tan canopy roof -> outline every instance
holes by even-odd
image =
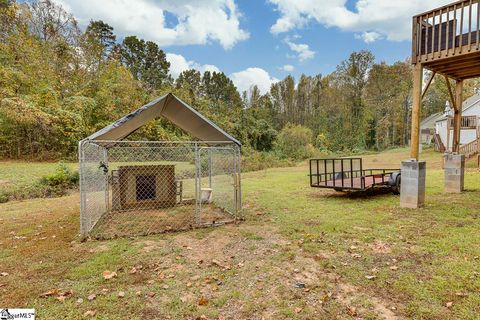
[[[232,142],[240,146],[240,142],[228,134],[201,114],[171,93],[170,93],[143,106],[93,134],[86,139],[89,140],[102,140],[117,141],[123,139],[148,122],[159,117],[163,117],[188,133],[193,137],[202,141],[213,142]]]

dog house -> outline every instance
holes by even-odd
[[[127,115],[83,140],[79,144],[80,182],[80,227],[82,235],[97,238],[110,238],[120,236],[144,235],[211,225],[219,225],[241,219],[240,143],[190,106],[172,94],[167,94]],[[128,140],[129,135],[150,121],[160,117],[165,118],[190,135],[194,141],[136,141]]]

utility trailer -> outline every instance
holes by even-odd
[[[363,169],[362,158],[327,158],[323,159],[312,159],[309,161],[310,173],[310,187],[335,189],[337,191],[365,191],[375,187],[382,186],[391,188],[394,194],[400,194],[401,174],[399,169]]]

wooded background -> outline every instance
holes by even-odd
[[[0,0],[0,158],[45,160],[72,159],[76,157],[78,141],[158,96],[172,92],[243,142],[245,154],[270,153],[280,158],[302,159],[310,156],[319,150],[323,152],[355,152],[368,149],[378,150],[408,144],[412,85],[411,66],[408,61],[400,61],[393,64],[376,63],[373,54],[368,51],[354,52],[337,66],[336,70],[329,75],[302,76],[296,81],[291,75],[272,85],[268,93],[262,95],[255,85],[247,92],[239,93],[233,82],[222,72],[186,70],[174,80],[169,72],[170,65],[163,50],[154,42],[129,36],[119,42],[112,27],[102,21],[92,21],[83,32],[71,14],[49,0],[41,0],[19,3],[9,0]],[[189,139],[185,134],[164,120],[156,120],[135,133],[133,138],[150,140]],[[425,97],[422,117],[443,110],[448,97],[445,81],[438,77]],[[471,96],[479,85],[479,81],[471,80],[465,84],[465,97]]]

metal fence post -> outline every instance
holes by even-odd
[[[212,152],[211,148],[208,148],[209,162],[209,188],[212,188]]]
[[[81,140],[79,143],[78,151],[79,161],[79,179],[80,201],[80,232],[82,237],[86,237],[88,232],[86,222],[86,217],[87,217],[85,201],[86,201],[85,195],[84,184],[85,175],[84,172],[85,171],[84,166],[84,151],[83,149],[85,141]]]
[[[201,199],[201,184],[200,186],[201,180],[200,182],[201,176],[201,165],[199,157],[199,152],[198,145],[195,141],[194,147],[195,153],[195,224],[199,224],[200,222]]]

